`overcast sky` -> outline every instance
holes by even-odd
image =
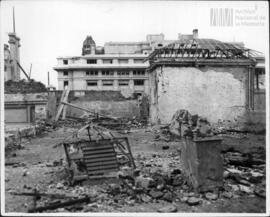
[[[51,83],[57,87],[57,73],[52,69],[56,64],[56,58],[59,56],[70,56],[81,55],[82,44],[87,35],[91,35],[97,44],[103,46],[105,42],[112,41],[144,41],[149,33],[155,34],[164,33],[166,39],[177,40],[177,33],[187,34],[191,34],[194,28],[199,29],[199,38],[211,38],[223,41],[240,41],[245,43],[246,47],[258,50],[265,53],[268,52],[269,41],[268,12],[267,2],[206,2],[184,1],[67,1],[22,1],[1,1],[1,43],[8,43],[8,32],[12,32],[12,7],[15,6],[16,20],[16,33],[21,39],[21,64],[28,73],[32,62],[32,77],[36,80],[41,81],[47,85],[47,71],[50,71]],[[211,8],[232,8],[234,11],[234,25],[231,27],[214,27],[210,25],[210,12]],[[262,20],[261,25],[256,25],[250,26],[242,25],[236,26],[236,14],[243,15],[241,19],[248,21],[244,16],[266,16],[266,20]],[[22,73],[21,77],[25,77]]]

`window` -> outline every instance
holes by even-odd
[[[119,80],[118,82],[119,86],[129,86],[129,80]]]
[[[86,75],[89,76],[98,76],[98,71],[86,71]]]
[[[102,80],[102,85],[105,86],[113,86],[113,80]]]
[[[144,76],[145,75],[145,71],[143,70],[135,70],[134,72],[133,70],[133,75],[136,76]]]
[[[113,62],[113,60],[111,59],[103,59],[103,64],[112,64]]]
[[[66,76],[70,75],[69,74],[69,72],[67,71],[63,71],[63,75]]]
[[[263,68],[256,68],[255,70],[255,74],[254,83],[255,87],[254,88],[259,90],[261,89],[265,89],[265,69]]]
[[[118,60],[119,64],[128,64],[128,59],[120,59]]]
[[[113,71],[105,70],[103,71],[102,72],[102,76],[113,76],[114,74],[114,72]]]
[[[134,80],[134,85],[137,86],[143,86],[144,84],[144,80]]]
[[[87,64],[97,64],[97,60],[95,59],[87,59]]]
[[[143,63],[144,59],[134,59],[134,63],[136,64]]]
[[[68,64],[68,60],[63,60],[63,64],[66,65]]]
[[[69,82],[68,81],[64,81],[63,84],[64,88],[69,85]]]
[[[7,66],[5,65],[4,67],[4,71],[7,71]]]
[[[98,85],[98,81],[96,80],[88,80],[87,82],[87,86],[97,86]]]
[[[118,71],[117,74],[119,76],[129,76],[129,71]]]

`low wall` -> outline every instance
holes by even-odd
[[[140,116],[140,111],[137,100],[116,101],[84,101],[77,100],[69,102],[77,106],[84,108],[106,115],[111,115],[117,117],[131,118],[135,116],[138,117]],[[68,107],[67,110],[67,115],[78,117],[79,117],[87,112],[71,107]]]

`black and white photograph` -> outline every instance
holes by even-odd
[[[0,58],[1,188],[1,216],[203,216],[269,216],[269,9],[268,1],[219,1],[133,0],[1,0],[0,5]]]

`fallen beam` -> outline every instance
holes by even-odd
[[[82,108],[73,104],[62,101],[61,103],[65,105],[66,105],[79,109],[83,111],[85,111],[96,116],[100,117],[109,118],[114,120],[118,120],[118,118],[116,117],[111,116],[107,115],[102,115],[98,113],[92,111],[84,108]]]
[[[40,212],[47,210],[50,210],[59,208],[67,206],[73,205],[77,203],[79,203],[90,202],[90,198],[88,196],[83,198],[71,200],[64,202],[63,202],[52,204],[45,206],[41,207],[37,207],[33,209],[29,209],[28,211],[29,213]]]
[[[46,193],[30,192],[11,192],[10,194],[14,195],[23,196],[37,196],[39,198],[42,196],[46,197],[57,198],[73,198],[73,197],[62,194],[50,194]]]

